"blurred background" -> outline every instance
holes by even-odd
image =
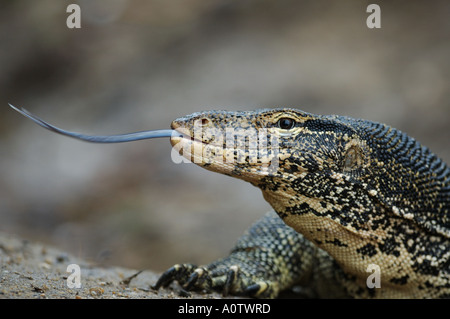
[[[384,122],[405,131],[426,145],[446,161],[450,162],[450,1],[385,1],[203,0],[90,0],[80,1],[42,0],[0,0],[0,231],[16,235],[30,241],[41,241],[103,265],[114,265],[161,271],[178,262],[207,263],[226,254],[247,227],[270,209],[258,189],[244,182],[206,171],[192,164],[176,164],[171,161],[169,139],[161,139],[109,145],[89,144],[54,134],[37,126],[8,107],[8,102],[25,109],[60,127],[89,134],[116,134],[142,130],[168,128],[173,119],[197,111],[214,109],[249,110],[264,107],[295,107],[315,114],[338,114]],[[375,2],[381,6],[381,29],[368,29],[366,6]],[[72,2],[81,6],[81,29],[66,28],[67,7]]]

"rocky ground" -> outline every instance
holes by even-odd
[[[149,270],[137,270],[118,267],[106,267],[98,266],[70,255],[62,251],[43,244],[30,242],[4,233],[0,233],[0,298],[11,299],[54,299],[58,298],[75,299],[88,299],[99,298],[106,299],[129,298],[150,299],[171,298],[186,298],[186,296],[181,297],[177,289],[172,287],[155,291],[149,287],[157,281],[158,274]],[[76,281],[72,280],[74,272],[67,272],[67,267],[72,264],[79,265],[81,272],[81,288],[68,288]],[[190,298],[221,298],[219,294],[203,294],[192,293]]]

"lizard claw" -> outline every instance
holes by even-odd
[[[162,274],[156,283],[150,288],[157,290],[161,287],[166,287],[176,280],[181,286],[181,292],[185,296],[189,295],[188,291],[200,290],[209,291],[214,290],[220,292],[225,297],[231,294],[235,295],[248,296],[262,298],[271,298],[276,296],[277,289],[275,289],[277,283],[273,283],[261,280],[257,280],[252,276],[243,272],[238,265],[221,265],[217,263],[212,264],[204,267],[198,267],[192,264],[177,264],[170,268]]]
[[[234,266],[231,266],[227,274],[226,280],[223,289],[223,296],[228,296],[233,285],[236,281],[239,271],[239,270],[238,266],[232,265]]]
[[[264,281],[260,281],[256,283],[251,285],[250,285],[245,289],[245,293],[251,296],[268,297],[272,297],[275,293],[274,288],[272,283]]]
[[[157,290],[162,287],[166,287],[172,283],[172,282],[177,281],[181,286],[181,293],[187,296],[189,291],[198,290],[204,290],[209,291],[215,288],[213,280],[214,277],[210,274],[210,270],[205,267],[199,267],[193,264],[176,264],[163,273],[158,280],[155,285],[151,286],[152,289]]]
[[[184,287],[187,290],[194,290],[196,287],[205,289],[209,287],[211,287],[211,279],[207,269],[203,267],[198,267],[192,272],[187,281]]]
[[[176,264],[163,273],[159,278],[155,285],[151,286],[152,289],[157,290],[162,287],[166,287],[174,281],[179,281],[182,285],[186,280],[184,279],[193,272],[193,270],[197,268],[197,266],[192,264]]]

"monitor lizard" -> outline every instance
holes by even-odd
[[[185,263],[175,265],[164,272],[152,288],[157,289],[178,280],[184,291],[197,290],[219,290],[225,296],[229,294],[266,298],[276,298],[283,291],[295,286],[302,287],[308,296],[324,298],[450,298],[450,168],[427,148],[401,131],[385,124],[343,116],[331,116],[317,115],[290,108],[263,109],[239,112],[223,111],[208,111],[195,113],[175,120],[171,125],[172,131],[166,130],[159,134],[140,132],[121,136],[94,138],[56,128],[25,111],[14,108],[40,125],[55,132],[92,142],[122,142],[136,139],[171,136],[171,144],[183,157],[208,170],[244,180],[259,188],[264,198],[274,208],[242,234],[228,256],[203,266]],[[264,132],[266,139],[262,147],[253,147],[247,132]],[[231,129],[238,143],[229,143],[226,132]]]

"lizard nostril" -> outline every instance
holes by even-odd
[[[210,120],[206,118],[203,118],[199,120],[200,125],[203,126],[208,126],[210,122]]]

